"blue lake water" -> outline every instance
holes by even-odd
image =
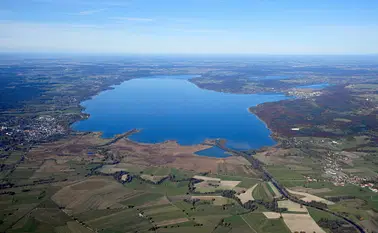
[[[129,138],[135,141],[149,143],[155,143],[170,140],[175,140],[184,145],[189,145],[201,143],[206,139],[222,138],[227,140],[227,146],[241,150],[258,148],[273,145],[274,141],[270,136],[270,130],[266,128],[265,124],[254,115],[248,112],[248,108],[261,103],[277,101],[289,98],[280,94],[259,95],[254,93],[249,95],[222,93],[201,89],[188,81],[192,76],[155,76],[127,81],[117,86],[112,90],[105,91],[81,104],[86,108],[85,112],[90,114],[90,118],[76,123],[72,127],[79,131],[103,131],[103,137],[112,137],[117,134],[123,133],[134,128],[143,129],[140,133],[134,134]],[[217,154],[216,147],[212,150],[198,153]],[[223,156],[218,152],[219,157]]]
[[[296,87],[296,88],[311,89],[323,89],[331,85],[327,83],[321,83],[319,84],[305,85]]]
[[[230,154],[219,148],[215,146],[207,149],[196,152],[195,154],[202,156],[214,157],[221,158],[225,158],[230,156]]]

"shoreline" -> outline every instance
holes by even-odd
[[[268,136],[274,140],[275,144],[270,146],[267,147],[275,147],[280,144],[280,138],[279,134],[274,131],[274,130],[269,127],[267,123],[256,114],[251,111],[250,108],[254,108],[255,107],[250,107],[249,109],[248,107],[248,111],[252,114],[255,115],[258,120],[264,123],[265,127],[272,133]],[[264,148],[262,147],[260,148],[258,149],[260,149]],[[254,106],[256,107],[258,106]]]
[[[86,107],[82,105],[84,101],[93,100],[97,96],[104,92],[113,90],[124,83],[133,79],[141,79],[144,77],[133,77],[135,78],[130,78],[103,88],[94,95],[87,98],[83,98],[79,104],[80,110],[80,114],[81,118],[76,121],[72,122],[69,126],[71,133],[85,132],[88,133],[100,133],[100,137],[104,139],[113,139],[120,135],[127,134],[129,131],[119,134],[114,135],[109,138],[103,137],[104,131],[81,131],[74,128],[75,124],[77,124],[81,121],[88,120],[92,115],[86,112],[85,113]],[[249,148],[252,149],[257,150],[261,149],[265,147],[270,147],[274,146],[278,144],[278,139],[276,136],[274,131],[269,127],[267,123],[255,114],[251,109],[257,106],[265,103],[282,101],[281,99],[276,101],[269,101],[261,103],[255,106],[249,107],[247,108],[248,114],[253,114],[259,121],[263,123],[266,129],[268,129],[269,133],[268,137],[273,140],[273,145],[264,145],[257,148]],[[137,144],[144,145],[151,145],[162,144],[166,143],[173,142],[181,146],[191,146],[204,145],[208,139],[206,139],[202,142],[187,145],[178,143],[178,140],[174,139],[165,140],[160,142],[140,142],[129,138],[130,135],[125,138],[125,139]],[[181,81],[187,81],[195,86],[199,89],[209,91],[228,94],[253,95],[280,95],[289,98],[291,97],[284,93],[241,93],[225,92],[213,90],[209,90],[205,88],[201,88],[189,79],[185,79]],[[165,77],[172,76],[176,76],[174,75],[160,75]],[[137,133],[141,132],[144,129],[139,129]],[[147,76],[148,79],[155,76]],[[215,145],[206,148],[209,149]]]
[[[271,132],[270,133],[269,137],[273,139],[275,141],[275,145],[271,145],[273,146],[276,146],[277,144],[278,139],[276,137],[275,139],[274,133],[275,133],[268,125],[265,121],[261,119],[258,115],[251,111],[251,108],[257,107],[257,104],[256,106],[247,108],[249,113],[254,115],[257,119],[263,123],[266,128],[267,129]]]

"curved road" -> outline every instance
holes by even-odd
[[[335,216],[343,219],[347,222],[354,226],[360,233],[366,233],[366,231],[360,226],[356,223],[346,217],[339,214],[328,209],[325,209],[320,207],[316,207],[311,205],[306,202],[302,203],[298,203],[298,201],[290,196],[285,189],[280,187],[279,183],[272,177],[270,177],[270,180],[274,185],[280,192],[283,196],[290,200],[299,204],[300,204],[314,208],[326,212]],[[271,174],[267,173],[264,172],[267,176]]]
[[[217,140],[216,145],[216,146],[223,150],[245,157],[252,164],[255,169],[257,169],[262,172],[265,176],[269,178],[269,179],[280,192],[283,196],[292,201],[296,203],[315,208],[322,211],[326,212],[335,216],[343,219],[347,222],[349,223],[353,226],[361,233],[367,233],[362,227],[348,218],[330,210],[318,207],[315,207],[306,202],[302,203],[303,202],[299,203],[297,199],[291,197],[287,192],[274,178],[261,164],[260,161],[254,158],[250,155],[242,151],[238,151],[228,148],[223,144],[222,144],[218,141]]]

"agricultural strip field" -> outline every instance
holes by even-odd
[[[283,220],[278,218],[279,219],[268,219],[264,214],[260,213],[249,213],[251,214],[241,215],[241,216],[248,225],[252,227],[250,232],[263,233],[288,233],[290,232]]]
[[[284,222],[287,226],[293,233],[296,232],[307,232],[326,233],[323,229],[319,227],[309,214],[292,214],[284,213],[282,214]]]
[[[282,196],[282,195],[279,191],[273,184],[272,182],[268,182],[267,185],[268,183],[268,188],[271,192],[272,193],[274,198],[281,198]]]
[[[105,229],[109,232],[129,232],[138,230],[139,231],[149,231],[147,230],[154,226],[145,218],[141,218],[136,210],[128,209],[123,211],[116,213],[92,219],[86,222],[91,228],[98,229]]]
[[[303,192],[299,192],[288,189],[287,190],[288,192],[295,195],[302,196],[304,197],[300,198],[302,200],[308,202],[314,201],[324,203],[328,205],[331,205],[336,203],[327,200],[323,198],[318,197],[314,195]]]
[[[308,212],[306,207],[296,203],[289,200],[281,200],[283,201],[278,201],[278,207],[281,208],[288,208],[286,209],[290,212],[301,212],[306,213]]]
[[[279,166],[267,166],[268,171],[278,180],[280,181],[289,180],[296,180],[303,181],[304,179],[303,175],[301,174],[297,171],[292,170],[283,166],[277,167]]]
[[[254,199],[259,200],[267,201],[268,202],[273,200],[273,196],[266,186],[267,184],[263,182],[264,183],[259,183],[257,187],[254,189],[252,194],[254,198]]]

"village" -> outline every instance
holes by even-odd
[[[298,98],[305,99],[306,99],[322,95],[322,92],[320,91],[315,91],[311,89],[300,89],[295,88],[288,91],[287,94],[290,96],[294,96]]]
[[[29,143],[38,142],[43,141],[56,136],[63,135],[67,133],[67,129],[60,124],[59,123],[56,118],[47,115],[45,116],[41,116],[37,118],[33,119],[30,118],[26,119],[21,119],[17,118],[17,122],[7,122],[3,123],[0,127],[0,137],[7,140],[1,140],[5,143],[0,144],[0,148],[5,151],[12,150],[15,145],[23,145]]]
[[[347,156],[343,156],[339,155],[337,156],[333,153],[329,152],[325,157],[322,165],[325,172],[325,177],[329,178],[335,186],[344,186],[347,184],[352,184],[358,186],[362,188],[367,188],[373,192],[378,193],[378,185],[369,181],[376,179],[378,177],[361,177],[357,175],[350,173],[349,175],[344,172],[342,167],[339,161],[345,161],[349,159]],[[308,177],[309,181],[312,179]]]

